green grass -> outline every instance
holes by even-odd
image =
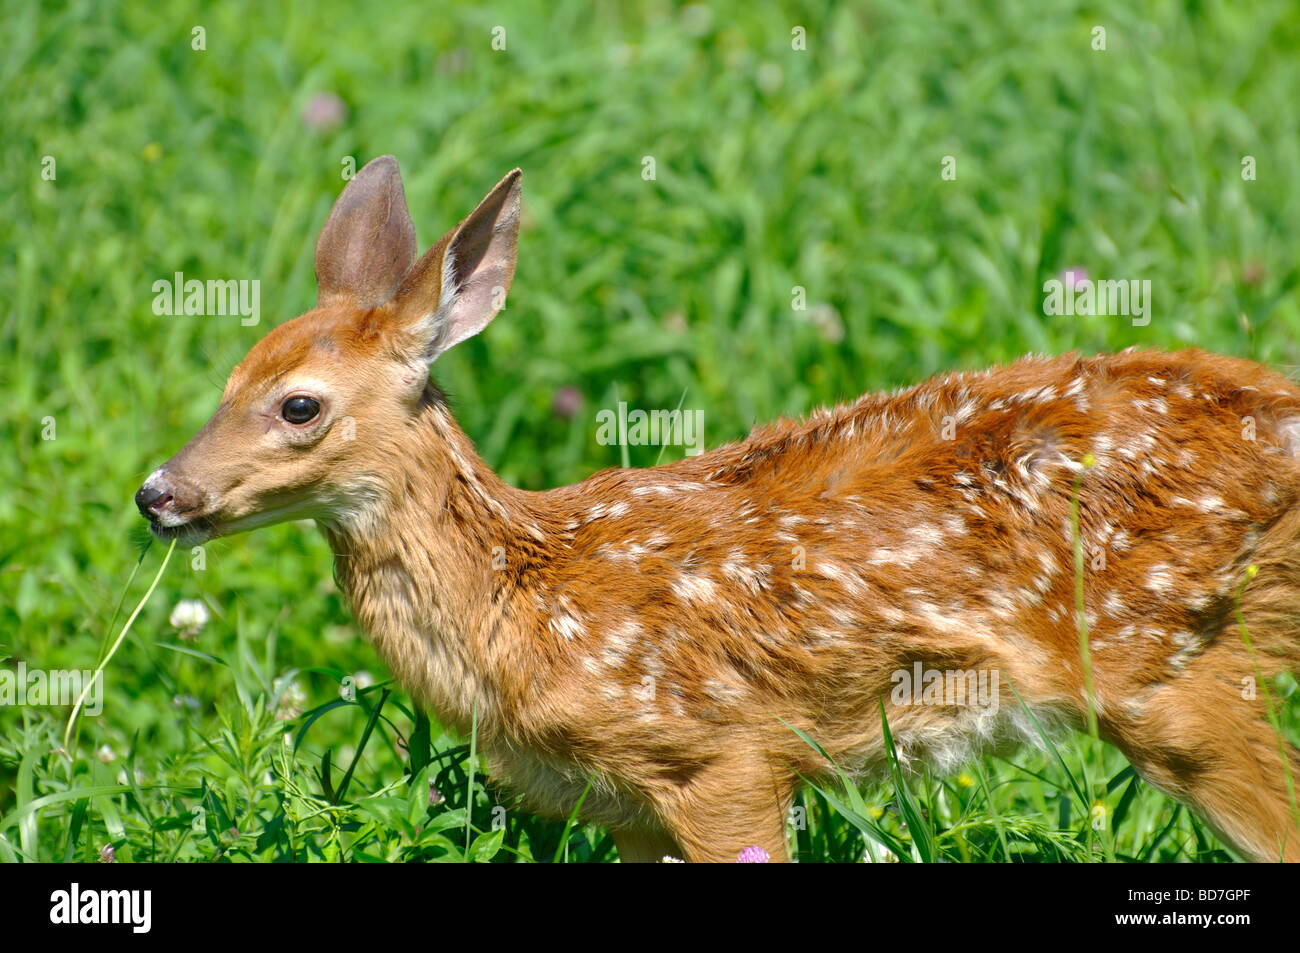
[[[575,481],[621,459],[595,439],[594,410],[614,405],[703,408],[709,446],[744,436],[754,423],[929,376],[1041,352],[1194,345],[1292,368],[1300,364],[1300,116],[1300,10],[1292,3],[929,3],[676,5],[501,2],[374,11],[346,3],[167,5],[0,0],[0,157],[0,442],[0,655],[42,668],[92,668],[121,629],[118,604],[144,541],[130,494],[208,418],[229,368],[271,326],[313,303],[312,247],[350,158],[397,154],[422,244],[430,244],[511,167],[523,167],[526,214],[511,305],[486,333],[451,352],[434,369],[483,457],[513,484],[536,489]],[[104,714],[83,719],[76,747],[61,750],[67,709],[0,706],[0,859],[93,860],[110,844],[118,859],[611,860],[617,855],[603,830],[535,819],[498,798],[466,739],[450,736],[387,680],[332,583],[328,547],[315,531],[289,524],[209,545],[203,570],[180,550],[107,669]],[[1079,734],[1048,750],[980,761],[956,778],[906,778],[862,791],[857,810],[833,790],[802,793],[793,833],[801,861],[861,860],[867,820],[910,855],[963,860],[1227,859],[1224,849],[1188,813],[1134,779],[1118,752]],[[1099,277],[1151,279],[1155,301],[1148,327],[1115,317],[1044,317],[1042,282],[1073,266]],[[155,317],[151,283],[179,271],[192,278],[259,278],[263,319]],[[202,599],[213,617],[194,643],[181,640],[166,620],[180,598]],[[343,97],[348,117],[333,128],[307,128],[302,111],[322,91]],[[124,598],[129,613],[162,561],[155,545]],[[1299,707],[1293,683],[1280,686],[1281,729],[1295,739]],[[585,406],[569,419],[552,411],[559,390],[575,387]],[[630,447],[631,466],[653,465],[660,448]],[[365,670],[377,683],[354,693],[345,679]],[[1106,26],[1107,50],[1091,49],[1093,26]],[[190,49],[193,26],[206,28],[206,51]],[[793,27],[806,28],[807,51],[791,50]],[[956,180],[941,179],[943,156],[956,157]],[[1256,179],[1242,180],[1242,157],[1254,156]],[[808,310],[792,310],[795,286],[805,289]],[[491,49],[496,26],[505,27],[506,51]]]

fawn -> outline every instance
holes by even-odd
[[[465,733],[476,716],[481,743],[498,775],[536,812],[564,817],[593,778],[582,816],[610,828],[622,860],[732,860],[750,844],[787,859],[786,817],[801,776],[825,777],[831,766],[790,728],[796,725],[857,777],[886,766],[882,699],[900,758],[951,770],[982,750],[1035,738],[1031,719],[1080,726],[1090,708],[1075,600],[1075,540],[1085,547],[1084,599],[1094,705],[1102,737],[1118,746],[1145,779],[1188,805],[1250,860],[1300,860],[1291,781],[1300,761],[1271,728],[1262,691],[1250,687],[1300,662],[1300,388],[1258,364],[1194,351],[1025,360],[984,373],[961,373],[756,430],[744,441],[651,469],[603,471],[577,485],[533,493],[506,486],[477,455],[428,373],[438,354],[484,329],[502,306],[515,269],[521,186],[517,169],[421,258],[395,159],[372,160],[343,190],[316,245],[317,308],[271,330],[233,371],[213,418],[139,489],[135,501],[158,537],[199,541],[289,519],[314,518],[334,547],[337,579],[376,650],[411,696]],[[1024,700],[999,706],[899,697],[900,673],[941,670],[990,673]]]

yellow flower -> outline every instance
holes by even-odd
[[[147,161],[152,162],[156,161],[163,156],[163,150],[160,144],[156,142],[149,142],[142,150],[142,155]]]

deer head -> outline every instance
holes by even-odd
[[[231,373],[215,414],[184,448],[149,476],[134,498],[156,536],[196,542],[290,519],[314,518],[326,527],[348,528],[373,520],[392,488],[383,462],[400,452],[402,435],[433,394],[428,368],[441,353],[483,330],[502,307],[515,270],[521,187],[518,168],[501,180],[472,212],[420,258],[397,162],[389,155],[369,162],[347,185],[330,214],[316,246],[317,306],[269,332]]]

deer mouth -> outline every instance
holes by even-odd
[[[171,514],[161,518],[151,515],[149,519],[151,533],[160,540],[169,541],[176,539],[187,545],[197,545],[218,537],[225,537],[262,527],[311,516],[301,504],[281,504],[257,509],[239,516],[228,512],[210,512],[185,518],[184,514]]]
[[[174,476],[165,464],[149,476],[133,497],[140,514],[149,522],[151,531],[158,539],[167,540],[183,538],[200,541],[212,535],[211,519],[202,512],[205,508],[205,495],[191,480]]]
[[[188,544],[199,544],[207,541],[217,535],[213,522],[208,517],[198,517],[184,522],[164,524],[158,518],[150,518],[149,523],[150,532],[157,538],[165,542],[175,539]]]

